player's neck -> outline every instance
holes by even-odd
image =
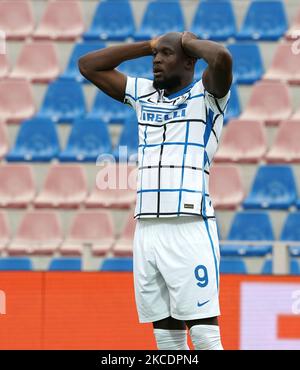
[[[191,78],[191,79],[180,82],[182,83],[173,88],[167,89],[164,90],[164,96],[169,97],[169,96],[174,94],[188,87],[193,83],[193,78]]]

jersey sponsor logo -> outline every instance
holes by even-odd
[[[187,105],[185,104],[181,104],[181,105],[176,108],[178,109],[173,109],[158,107],[153,107],[145,105],[142,105],[141,115],[141,119],[142,121],[153,122],[164,122],[172,120],[186,117],[186,109]]]
[[[194,209],[194,204],[186,204],[185,202],[184,207],[184,208],[193,209]]]

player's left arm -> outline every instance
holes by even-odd
[[[217,98],[223,98],[228,92],[232,82],[232,58],[230,52],[220,44],[215,42],[199,39],[192,33],[188,32],[184,32],[182,36],[182,46],[185,53],[189,56],[199,59],[203,59],[207,62],[208,66],[204,72],[202,78],[203,85],[206,90]]]

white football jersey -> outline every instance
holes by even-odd
[[[163,90],[156,90],[153,86],[153,81],[142,78],[133,78],[128,75],[124,103],[131,105],[137,114],[139,132],[138,163],[137,198],[134,218],[150,218],[179,216],[198,215],[208,218],[214,217],[214,210],[209,194],[209,169],[218,146],[223,124],[224,114],[229,100],[230,92],[223,98],[217,99],[205,90],[201,80],[195,81],[180,91],[166,97]]]

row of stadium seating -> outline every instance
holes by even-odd
[[[136,181],[137,170],[135,165],[129,166],[125,164],[115,166],[103,167],[102,174],[100,167],[95,184],[89,193],[86,174],[82,165],[58,164],[52,164],[48,171],[43,186],[38,193],[32,167],[30,165],[10,164],[0,165],[0,207],[5,208],[24,208],[32,204],[37,208],[57,208],[66,209],[84,206],[88,208],[114,208],[119,209],[130,208],[135,201]],[[210,180],[210,193],[213,200],[214,208],[218,210],[227,209],[236,209],[241,205],[246,209],[288,209],[293,206],[300,208],[300,201],[298,197],[297,184],[291,167],[282,165],[263,165],[258,168],[249,195],[245,198],[245,189],[239,168],[233,165],[222,165],[214,164],[211,169]]]
[[[74,80],[65,80],[59,79],[49,85],[43,104],[37,113],[38,117],[51,119],[54,122],[72,123],[79,118],[96,118],[109,123],[124,123],[126,119],[132,117],[132,109],[99,91],[97,93],[91,110],[87,113],[85,98],[82,86]],[[244,111],[240,117],[243,120],[250,120],[261,121],[268,125],[278,125],[281,121],[289,119],[297,120],[300,119],[300,107],[293,113],[291,94],[288,86],[284,82],[276,81],[258,81],[254,86],[248,103]],[[0,114],[2,119],[9,123],[18,123],[33,116],[36,109],[30,84],[27,80],[9,79],[0,80]],[[232,87],[232,94],[225,118],[226,122],[240,115],[240,106],[238,94],[234,84]]]
[[[7,161],[25,161],[29,162],[42,161],[49,161],[54,158],[58,158],[63,162],[95,162],[99,155],[110,154],[117,160],[126,160],[137,153],[138,144],[136,135],[132,135],[133,132],[137,133],[137,126],[135,118],[126,120],[118,143],[113,150],[107,124],[96,118],[82,119],[76,120],[71,131],[66,148],[62,152],[55,126],[51,120],[42,118],[36,118],[23,122],[14,146],[9,152],[7,128],[4,123],[0,123],[0,158],[6,157]],[[270,148],[268,148],[266,130],[262,122],[250,120],[237,120],[231,120],[222,139],[222,144],[215,157],[215,162],[257,163],[264,160],[270,163],[300,163],[300,120],[285,120],[280,123],[274,142]],[[126,146],[127,153],[120,150]]]
[[[47,210],[32,210],[24,213],[13,237],[5,211],[0,213],[0,228],[1,232],[0,247],[0,252],[13,256],[28,255],[47,256],[57,252],[62,255],[82,255],[85,246],[91,246],[90,252],[95,256],[104,256],[111,253],[115,256],[131,256],[133,249],[132,243],[134,234],[135,224],[131,210],[127,215],[125,225],[119,234],[115,232],[111,212],[104,210],[81,210],[74,213],[68,230],[64,232],[59,214],[55,211]],[[221,255],[227,257],[237,256],[260,257],[272,254],[272,248],[276,247],[273,227],[268,213],[261,211],[240,211],[235,214],[226,240],[221,242]],[[300,212],[291,212],[287,216],[280,234],[279,242],[283,242],[288,245],[290,256],[300,257],[300,232]],[[257,240],[262,243],[256,245]]]
[[[234,62],[233,68],[234,82],[238,84],[252,84],[263,78],[267,80],[278,80],[287,82],[291,84],[300,84],[300,73],[299,69],[300,59],[300,53],[298,53],[294,42],[289,42],[279,43],[270,66],[265,75],[263,62],[259,45],[255,43],[234,43],[227,46],[232,55]],[[46,83],[54,80],[59,77],[60,71],[58,54],[55,44],[50,41],[35,41],[24,44],[17,59],[16,64],[13,69],[6,54],[0,55],[0,78],[25,78],[35,83]],[[77,64],[79,57],[89,52],[101,49],[107,46],[101,42],[80,42],[74,45],[66,70],[59,78],[74,79],[80,82],[87,82],[79,72]],[[147,78],[152,78],[152,56],[127,61],[122,63],[118,69],[127,75],[136,76]],[[197,63],[195,78],[201,78],[203,72],[207,65],[203,60]]]
[[[0,29],[6,30],[8,39],[23,39],[31,36],[37,39],[73,40],[81,36],[87,40],[109,40],[118,41],[133,37],[137,40],[146,39],[171,31],[184,31],[186,22],[180,1],[157,1],[149,2],[146,9],[140,26],[137,31],[130,1],[100,1],[96,10],[91,24],[86,32],[80,1],[49,1],[40,21],[36,28],[30,1],[2,0],[0,4]],[[300,22],[300,10],[295,22],[289,30],[284,1],[255,1],[251,2],[247,11],[242,26],[238,32],[234,8],[230,1],[200,1],[195,12],[190,30],[202,38],[216,40],[226,40],[231,37],[244,40],[276,40],[286,34],[287,38],[295,37],[297,28]]]
[[[107,258],[100,262],[99,270],[105,272],[114,272],[118,271],[127,272],[132,272],[133,268],[133,258],[125,257],[123,258]],[[48,271],[82,271],[82,259],[78,258],[65,258],[53,258],[48,267]],[[0,270],[11,271],[19,270],[28,271],[33,270],[33,263],[29,258],[23,257],[15,258],[17,257],[11,257],[9,258],[4,258],[0,259]],[[248,272],[245,262],[241,259],[236,258],[232,259],[227,258],[221,260],[220,267],[220,272],[223,274],[233,273],[238,274],[247,274]],[[300,275],[300,269],[299,262],[295,259],[291,259],[289,271],[291,275]],[[266,260],[261,270],[261,274],[272,274],[272,260]]]

